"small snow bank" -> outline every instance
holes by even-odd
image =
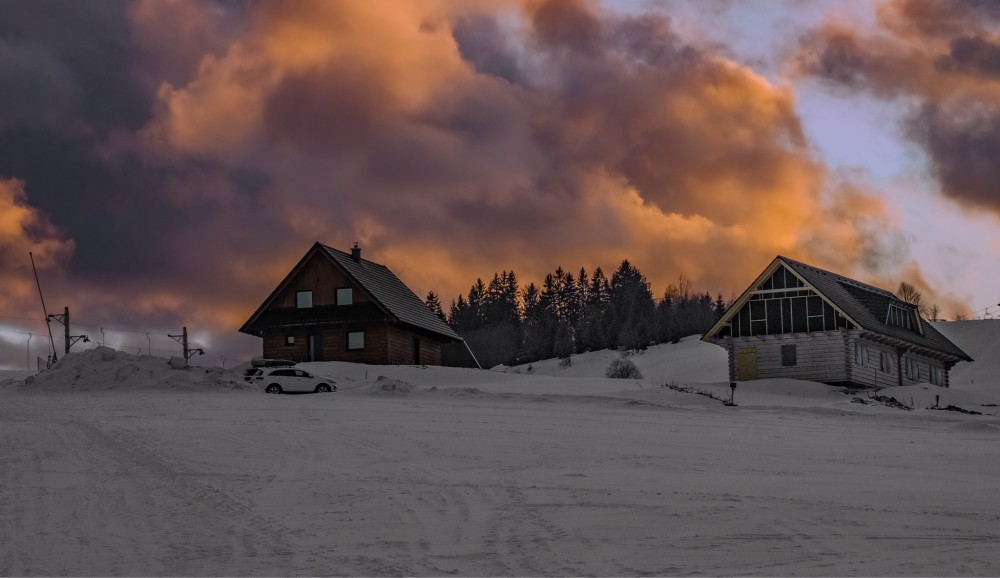
[[[243,381],[238,374],[218,368],[184,367],[183,360],[174,359],[170,360],[149,356],[135,356],[109,348],[99,347],[64,356],[49,369],[24,379],[19,389],[23,391],[66,391],[163,390],[254,389]]]
[[[984,396],[980,391],[970,391],[959,388],[945,388],[927,384],[920,384],[911,386],[884,388],[878,390],[878,395],[894,398],[901,403],[914,409],[928,409],[937,407],[942,408],[949,406],[953,406],[981,412],[996,413],[998,409],[990,396]]]
[[[698,334],[683,338],[677,344],[660,344],[628,356],[647,380],[663,382],[715,382],[728,380],[728,361],[725,349],[703,341]],[[568,366],[562,365],[559,359],[544,360],[500,370],[505,372],[563,377],[604,377],[607,369],[613,360],[621,358],[621,352],[614,350],[602,350],[573,355]]]
[[[814,407],[834,405],[841,405],[849,401],[849,397],[845,395],[844,389],[817,382],[791,379],[761,379],[759,380],[738,382],[737,388],[733,392],[728,381],[712,383],[672,384],[676,387],[680,387],[701,395],[709,396],[722,400],[730,401],[731,395],[735,404],[740,407]]]
[[[36,371],[26,370],[0,370],[0,391],[14,389],[18,389],[23,383],[26,378],[35,375]]]
[[[393,395],[405,395],[413,393],[414,389],[413,385],[405,381],[384,376],[378,376],[376,380],[372,383],[366,383],[360,384],[355,387],[350,388],[351,391],[367,394],[384,395],[388,394]]]

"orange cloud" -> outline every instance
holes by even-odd
[[[47,217],[29,204],[23,182],[16,180],[0,180],[0,264],[2,264],[4,289],[0,304],[5,311],[23,311],[36,309],[37,295],[28,252],[32,253],[36,267],[42,271],[56,270],[65,264],[72,254],[74,247],[73,241],[65,238]]]

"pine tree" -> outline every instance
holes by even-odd
[[[728,308],[728,307],[720,292],[714,304],[714,310],[715,320],[717,321],[723,317]]]
[[[453,300],[451,306],[449,316],[449,324],[457,333],[462,334],[465,330],[469,328],[468,320],[469,316],[469,307],[462,294],[459,294],[457,301]]]
[[[616,336],[616,345],[630,349],[645,349],[651,339],[651,322],[654,311],[654,303],[648,281],[639,270],[624,260],[612,277],[610,287],[610,298],[609,303],[613,316],[611,328]]]
[[[425,303],[430,310],[438,317],[443,320],[447,320],[441,305],[439,298],[433,291],[430,291],[425,299]]]

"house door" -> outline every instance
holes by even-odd
[[[736,365],[737,373],[737,380],[744,381],[753,380],[757,378],[757,353],[756,348],[744,348],[737,351]]]
[[[318,334],[312,334],[308,336],[308,361],[323,361],[322,346],[322,335]]]
[[[420,350],[420,338],[413,338],[413,359],[415,365],[421,365]]]

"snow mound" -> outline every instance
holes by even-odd
[[[411,394],[414,390],[414,386],[406,381],[379,375],[374,383],[367,384],[355,390],[362,393],[375,394]]]
[[[235,374],[218,368],[185,367],[162,358],[147,356],[135,356],[109,348],[99,347],[63,356],[50,368],[34,376],[25,379],[20,389],[24,391],[102,391],[125,390],[163,390],[254,389]]]
[[[443,390],[447,395],[454,397],[479,396],[483,395],[483,391],[475,387],[448,387]]]

